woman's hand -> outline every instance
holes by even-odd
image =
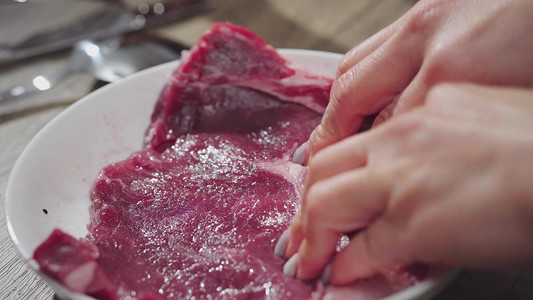
[[[531,32],[531,17],[533,13],[533,1],[527,0],[504,1],[500,0],[476,0],[470,1],[448,0],[425,0],[417,3],[407,14],[391,25],[348,52],[340,64],[336,80],[333,85],[330,102],[321,123],[311,135],[310,140],[295,154],[294,161],[302,163],[323,148],[353,134],[360,126],[364,117],[379,113],[374,123],[376,125],[423,102],[429,89],[436,84],[443,82],[465,82],[495,85],[528,86],[533,85],[533,36]]]
[[[533,90],[490,88],[471,85],[439,85],[430,91],[424,105],[392,119],[378,127],[329,146],[310,159],[301,212],[293,221],[285,241],[279,242],[278,252],[287,258],[297,253],[285,266],[286,273],[301,279],[310,279],[319,276],[330,263],[329,281],[334,284],[344,284],[414,262],[444,265],[460,265],[476,267],[533,267]],[[345,249],[337,253],[335,249],[340,235],[357,231]]]

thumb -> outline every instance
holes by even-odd
[[[360,127],[365,117],[378,113],[393,101],[410,83],[417,73],[421,63],[419,50],[413,52],[410,44],[402,42],[404,36],[396,35],[383,44],[376,50],[349,69],[334,81],[330,95],[330,101],[320,124],[312,133],[306,147],[304,163],[312,156],[322,149],[355,133]]]

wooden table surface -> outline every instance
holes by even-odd
[[[412,7],[416,1],[410,0],[336,0],[332,1],[312,0],[294,0],[250,1],[227,0],[219,1],[215,9],[207,13],[189,19],[152,30],[157,35],[190,45],[215,21],[228,21],[248,27],[254,31],[275,47],[282,48],[303,48],[343,53],[392,22]],[[19,100],[15,103],[0,104],[0,299],[51,299],[54,293],[21,259],[10,240],[5,224],[4,199],[7,179],[18,156],[26,145],[43,126],[72,103],[91,91],[94,81],[88,74],[79,74],[71,77],[57,87],[42,94]],[[464,270],[457,279],[434,299],[533,299],[533,272],[503,272]],[[0,68],[0,89],[4,88],[41,73],[50,73],[64,65],[68,54],[61,53],[6,67]]]

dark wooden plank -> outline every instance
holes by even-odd
[[[282,0],[258,1],[226,0],[218,2],[216,9],[206,14],[172,25],[156,30],[157,33],[167,38],[176,40],[185,44],[192,45],[199,36],[214,22],[227,21],[248,27],[275,47],[282,48],[293,48],[310,49],[344,53],[348,50],[386,25],[391,23],[412,6],[415,1],[411,0],[386,0],[382,1],[362,0],[358,1],[340,0],[331,1],[311,0],[286,1]]]

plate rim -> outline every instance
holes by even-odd
[[[100,94],[105,93],[110,89],[114,89],[117,85],[128,80],[143,76],[148,73],[160,71],[168,72],[169,76],[177,66],[180,60],[177,60],[154,66],[135,73],[118,81],[107,85],[84,96],[66,108],[54,117],[44,126],[37,133],[24,148],[16,160],[10,173],[7,181],[5,193],[4,208],[5,222],[11,241],[26,264],[42,278],[44,278],[48,285],[57,293],[73,299],[94,299],[86,295],[72,292],[40,271],[38,266],[33,259],[32,253],[28,253],[21,245],[17,236],[16,230],[12,225],[11,217],[9,213],[12,200],[11,192],[15,189],[15,179],[18,178],[17,174],[22,171],[23,163],[32,150],[46,135],[50,128],[67,116],[73,111],[84,105],[93,98],[97,98]],[[423,297],[429,297],[435,295],[448,285],[460,273],[461,269],[453,269],[438,276],[420,282],[412,286],[385,297],[384,300],[417,299]],[[319,55],[340,61],[342,54],[324,51],[304,49],[281,48],[277,50],[283,57],[290,61],[286,56],[299,55],[303,55],[314,56]]]

